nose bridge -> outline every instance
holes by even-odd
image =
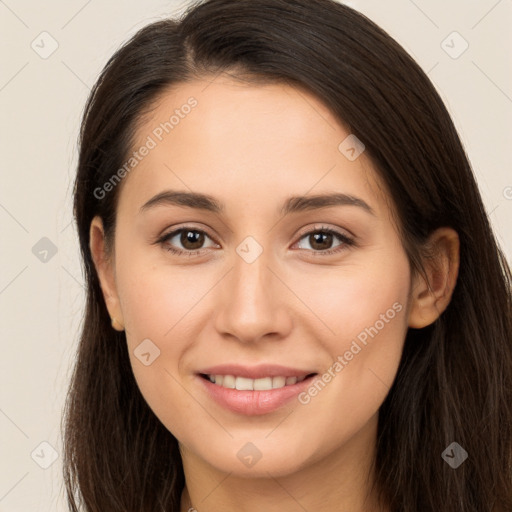
[[[228,333],[243,341],[256,340],[270,333],[284,335],[284,331],[289,327],[289,320],[283,304],[282,296],[278,288],[282,285],[270,269],[272,265],[272,250],[265,248],[252,237],[247,237],[235,250],[232,261],[232,270],[226,277],[222,284],[223,290],[223,299],[219,305],[221,310],[217,316],[217,328],[220,333]]]

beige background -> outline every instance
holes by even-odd
[[[72,223],[71,194],[76,162],[76,145],[80,116],[90,88],[110,55],[137,30],[148,23],[170,15],[187,6],[188,1],[140,1],[50,0],[46,2],[0,0],[1,67],[0,72],[0,163],[1,169],[0,212],[1,242],[0,301],[1,320],[0,395],[0,512],[66,511],[62,486],[60,417],[81,320],[84,292],[76,232]],[[512,243],[512,180],[510,150],[512,143],[512,74],[510,70],[512,38],[512,0],[356,0],[347,2],[383,27],[404,46],[428,73],[451,112],[476,173],[488,213],[510,262]],[[54,44],[59,46],[50,56],[44,55]],[[39,252],[53,246],[56,254]],[[465,45],[469,45],[466,51],[456,58]]]

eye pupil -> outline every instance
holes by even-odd
[[[184,230],[181,234],[180,241],[185,248],[191,250],[200,249],[204,242],[204,234],[198,231]],[[187,245],[191,242],[192,246]]]
[[[325,244],[326,238],[327,240],[327,245],[331,246],[332,242],[332,237],[334,236],[330,233],[321,232],[317,232],[317,233],[310,235],[310,240],[311,247],[319,249],[319,250],[326,249]],[[322,245],[321,241],[322,242],[323,240],[324,244]],[[313,242],[311,242],[312,238]]]

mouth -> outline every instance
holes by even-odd
[[[312,385],[319,373],[312,373],[296,376],[270,376],[253,379],[232,375],[197,373],[196,377],[207,397],[223,408],[235,413],[247,416],[254,416],[268,414],[279,409],[302,393],[307,387]]]
[[[269,376],[253,379],[241,376],[214,374],[208,374],[198,373],[199,376],[217,386],[229,389],[235,389],[239,391],[270,391],[274,389],[280,389],[284,387],[292,386],[305,380],[314,377],[318,373],[310,373],[306,375],[298,376]]]

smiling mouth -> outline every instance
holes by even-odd
[[[314,377],[318,373],[311,373],[307,375],[299,377],[288,377],[282,376],[266,377],[255,379],[231,375],[210,375],[200,373],[199,376],[206,380],[207,380],[218,386],[229,389],[235,389],[241,391],[270,391],[274,389],[280,389],[284,387],[292,386],[305,380]]]

